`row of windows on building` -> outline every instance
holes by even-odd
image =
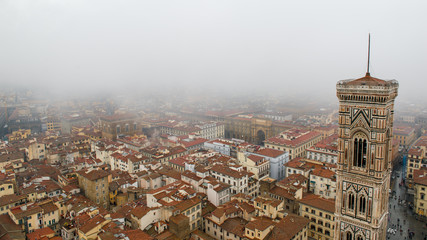
[[[315,209],[311,209],[311,211],[309,211],[309,209],[307,206],[305,209],[306,212],[311,212],[312,214],[320,216],[321,217],[323,217],[323,213],[322,211],[318,211],[318,213],[319,214],[316,214],[317,212]],[[333,217],[329,214],[325,214],[325,217],[326,219],[334,221],[334,217]]]
[[[5,189],[6,188],[2,187],[1,186],[0,191],[4,191]],[[12,185],[10,185],[9,184],[8,189],[12,189]]]
[[[223,180],[221,181],[225,183],[227,182],[225,178],[225,177],[230,178],[236,179],[236,178],[222,174],[223,173],[218,173],[214,172],[214,176],[219,180]],[[243,180],[239,182],[240,181],[233,181],[232,184],[230,179],[228,179],[228,184],[235,186],[237,186],[237,184],[242,185],[247,183],[246,179]],[[225,176],[223,177],[221,179],[221,176]]]
[[[313,231],[316,231],[322,234],[324,234],[328,236],[331,236],[331,232],[328,230],[324,230],[320,227],[317,228],[317,230],[315,225],[311,225],[310,229]]]

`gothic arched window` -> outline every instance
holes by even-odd
[[[366,168],[367,156],[367,140],[362,138],[356,138],[354,139],[353,156],[353,166]]]
[[[359,212],[363,214],[366,212],[366,200],[365,196],[360,196],[359,201]]]
[[[353,193],[351,193],[349,194],[348,203],[348,208],[352,210],[354,210],[355,201],[355,197]]]
[[[363,240],[363,237],[359,235],[357,238],[357,240]]]
[[[353,234],[351,232],[347,232],[346,236],[346,240],[353,240]]]

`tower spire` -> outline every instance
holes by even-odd
[[[367,71],[366,75],[369,76],[370,74],[369,70],[370,66],[370,34],[369,32],[368,43],[368,58],[367,67]]]

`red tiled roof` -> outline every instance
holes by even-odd
[[[186,140],[179,141],[180,143],[184,145],[185,148],[188,148],[193,146],[202,144],[203,143],[209,141],[206,139],[202,138],[198,138],[191,141],[184,141]]]
[[[408,155],[414,155],[418,157],[423,157],[424,151],[423,149],[419,148],[412,147],[408,152]]]
[[[285,139],[281,137],[273,137],[266,140],[265,143],[275,144],[279,145],[290,146],[294,147],[300,145],[313,139],[314,138],[315,138],[322,135],[321,133],[314,131],[309,131],[311,132],[302,135],[293,139]]]
[[[332,171],[328,169],[325,169],[321,167],[317,167],[313,169],[311,173],[313,175],[322,177],[331,179],[335,179],[335,172]]]
[[[250,222],[246,225],[246,228],[253,230],[257,229],[261,231],[263,231],[267,229],[269,227],[274,225],[274,223],[271,219],[264,217],[260,218],[257,218],[254,220]]]
[[[123,233],[128,237],[129,240],[141,240],[139,239],[149,240],[154,239],[151,236],[139,229],[134,229],[136,230],[128,230]]]
[[[281,196],[282,197],[293,200],[295,199],[294,195],[288,190],[281,187],[276,186],[271,189],[270,190],[269,192],[275,195]]]
[[[133,210],[132,209],[130,213],[135,216],[139,219],[140,219],[146,215],[146,214],[152,210],[154,209],[150,208],[149,208],[145,206],[139,206],[135,207]]]
[[[268,148],[260,148],[254,153],[261,155],[269,157],[271,157],[275,158],[280,156],[284,154],[285,153],[284,151]]]
[[[414,170],[413,177],[415,185],[416,184],[418,184],[422,185],[427,186],[427,168],[423,167],[422,168]]]
[[[51,228],[47,227],[43,228],[34,230],[34,232],[30,233],[27,234],[27,239],[30,240],[38,240],[42,238],[43,237],[50,235],[54,235],[55,233]]]
[[[110,173],[106,171],[102,170],[95,170],[89,171],[87,172],[86,170],[82,170],[78,172],[77,173],[83,177],[84,177],[90,180],[91,181],[98,179],[107,177]]]
[[[289,240],[294,239],[295,235],[296,235],[302,230],[306,227],[308,227],[310,220],[304,217],[298,216],[294,214],[289,214],[284,218],[280,220],[280,222],[276,224],[269,237],[269,240]]]
[[[296,158],[284,164],[284,166],[292,168],[300,168],[306,163],[303,161],[301,161],[301,158]]]
[[[337,151],[338,146],[337,143],[338,138],[338,134],[334,134],[330,136],[329,136],[316,144],[315,146],[311,147],[312,148],[318,148],[325,149],[333,151]]]
[[[211,171],[212,171],[224,174],[225,175],[230,176],[236,178],[241,178],[249,174],[245,171],[237,171],[232,169],[227,166],[221,165],[219,164],[212,166]]]
[[[100,215],[98,215],[94,217],[81,226],[81,228],[79,230],[86,234],[88,232],[100,224],[101,224],[106,220]]]
[[[336,212],[335,211],[335,200],[333,199],[326,199],[314,194],[310,194],[312,193],[308,194],[305,194],[302,199],[298,200],[300,201],[300,203],[314,207],[332,213]]]
[[[369,73],[366,73],[366,75],[364,77],[347,82],[346,85],[359,85],[378,86],[386,86],[387,84],[388,83],[384,80],[379,79],[377,78],[371,77]]]
[[[229,218],[224,221],[225,222],[221,224],[221,229],[223,229],[229,233],[233,233],[235,235],[241,237],[239,238],[244,238],[244,234],[245,226],[247,225],[247,221],[239,217],[234,217],[236,218]]]
[[[185,167],[185,163],[190,161],[188,160],[183,157],[179,157],[177,158],[176,158],[169,160],[169,163],[177,165],[183,167]]]
[[[263,157],[251,154],[251,156],[250,154],[247,158],[251,160],[256,163],[256,162],[260,161],[264,159]]]
[[[395,126],[393,129],[393,134],[396,135],[409,135],[415,131],[416,130],[412,127],[408,126]]]

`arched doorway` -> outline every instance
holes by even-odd
[[[260,130],[258,130],[257,135],[256,144],[261,145],[265,144],[263,143],[265,139],[265,135],[264,131]]]

